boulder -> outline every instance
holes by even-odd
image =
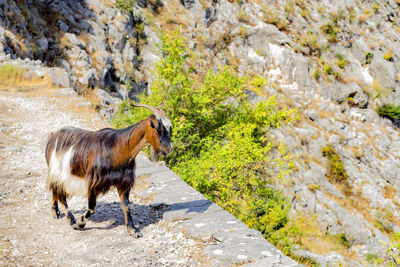
[[[69,73],[63,69],[59,68],[50,68],[48,72],[48,76],[52,81],[53,85],[59,87],[66,88],[71,86],[71,82],[69,78]]]
[[[325,83],[321,85],[321,95],[324,97],[329,98],[335,101],[340,104],[344,102],[348,102],[349,104],[357,106],[361,108],[365,108],[368,103],[368,96],[363,90],[357,83],[353,82],[347,84],[343,83],[335,82],[333,83]]]
[[[389,61],[385,60],[383,54],[380,52],[375,52],[374,55],[369,71],[372,76],[375,78],[384,89],[392,90],[396,88],[396,71],[394,63],[393,63]]]
[[[121,98],[113,97],[108,93],[105,90],[99,89],[97,91],[97,96],[99,100],[98,106],[96,108],[103,117],[108,120],[111,120],[116,112],[118,107],[122,102]]]

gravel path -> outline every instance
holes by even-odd
[[[204,243],[176,230],[171,230],[174,226],[173,222],[164,222],[162,218],[164,206],[151,207],[146,200],[135,195],[135,187],[131,194],[131,208],[144,236],[139,240],[127,235],[117,194],[114,189],[99,199],[96,213],[91,217],[84,231],[73,231],[64,217],[58,220],[52,218],[50,210],[50,195],[45,185],[47,168],[44,157],[44,146],[47,135],[51,132],[68,125],[90,129],[98,129],[107,125],[88,107],[88,103],[68,90],[45,89],[32,88],[0,89],[0,252],[0,266],[146,266],[209,266],[208,257],[202,254]],[[70,208],[76,214],[83,213],[87,206],[85,198],[72,197],[69,201]],[[139,177],[136,187],[146,187],[145,177]]]

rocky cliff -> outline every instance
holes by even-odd
[[[400,132],[393,121],[380,117],[375,109],[386,104],[400,105],[400,2],[396,0],[364,1],[313,1],[309,0],[263,1],[220,1],[192,0],[154,1],[150,0],[126,1],[89,0],[83,1],[36,1],[30,0],[0,1],[0,56],[3,61],[18,59],[39,60],[38,64],[56,67],[63,73],[52,79],[61,87],[72,87],[79,93],[99,96],[95,104],[103,115],[110,119],[117,104],[124,98],[135,98],[138,93],[148,90],[154,65],[159,57],[156,46],[159,41],[159,32],[172,30],[180,25],[190,47],[197,55],[194,65],[201,69],[225,64],[233,66],[239,74],[257,74],[267,78],[269,83],[265,88],[265,95],[277,95],[281,104],[298,108],[301,119],[298,123],[273,132],[272,136],[276,143],[283,141],[296,156],[296,169],[281,186],[292,200],[292,212],[305,214],[316,221],[319,232],[303,242],[304,246],[296,250],[297,255],[321,263],[361,265],[369,258],[384,255],[392,233],[400,231]],[[342,248],[331,247],[324,236],[339,236],[344,244]]]

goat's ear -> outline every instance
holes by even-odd
[[[153,121],[150,121],[150,126],[153,128],[158,128],[154,125]]]

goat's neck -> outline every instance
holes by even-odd
[[[147,143],[146,136],[147,125],[147,121],[145,120],[140,123],[140,124],[133,128],[129,134],[129,139],[125,136],[120,140],[116,141],[117,145],[113,149],[112,163],[115,168],[122,165],[128,164],[134,160],[137,155],[144,147]]]
[[[147,143],[148,143],[146,139],[147,121],[145,120],[140,123],[140,125],[132,130],[129,141],[128,148],[130,152],[130,159],[134,159],[137,155],[144,147]]]

